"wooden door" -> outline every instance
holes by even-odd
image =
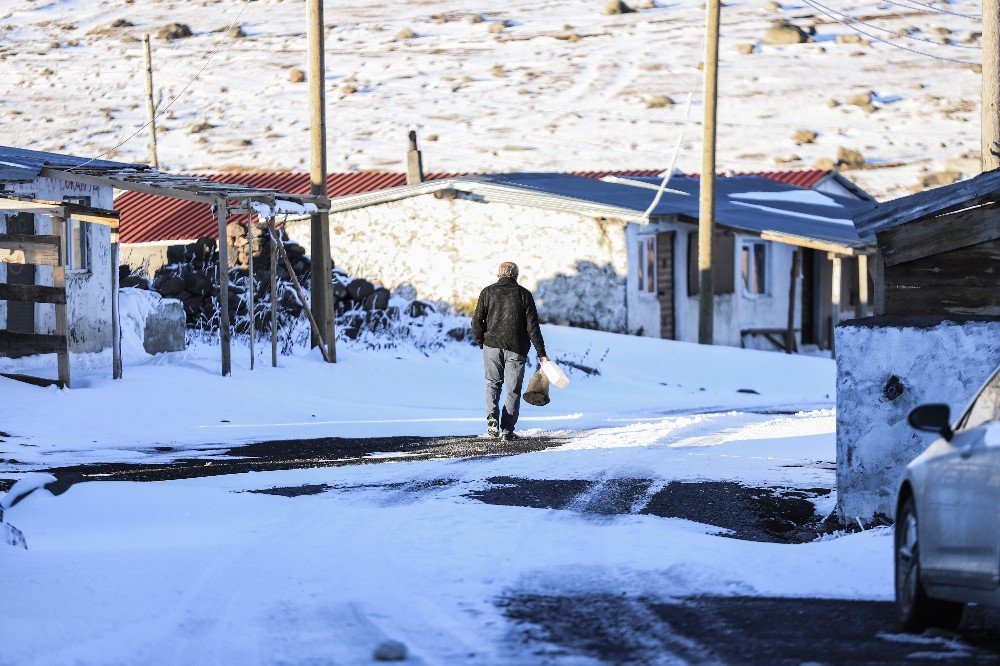
[[[5,323],[5,329],[17,333],[35,333],[34,302],[7,301],[7,319]],[[6,284],[17,285],[34,285],[36,268],[30,264],[6,264],[7,272]],[[15,216],[8,216],[6,222],[7,234],[35,234],[34,215],[30,213],[21,213]]]
[[[675,339],[674,286],[674,260],[675,232],[659,232],[656,236],[656,291],[660,309],[660,338]]]

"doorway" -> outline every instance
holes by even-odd
[[[6,330],[17,333],[35,333],[35,308],[33,302],[7,301],[7,309]],[[36,266],[29,264],[6,264],[7,274],[6,283],[12,285],[35,285]],[[35,234],[34,215],[30,213],[21,213],[14,216],[8,216],[6,222],[8,234]]]
[[[659,232],[656,236],[656,278],[657,282],[656,291],[660,313],[660,337],[666,339],[675,339],[674,284],[674,249],[676,232]]]

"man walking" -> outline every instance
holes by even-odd
[[[472,322],[472,330],[475,341],[483,350],[486,384],[488,434],[507,441],[515,439],[514,427],[517,422],[527,354],[532,344],[541,362],[547,361],[544,343],[539,326],[536,307],[532,294],[517,283],[518,266],[511,262],[504,262],[499,266],[498,281],[482,290]],[[499,404],[503,384],[506,384],[506,400],[501,411]]]

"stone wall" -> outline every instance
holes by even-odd
[[[836,330],[837,366],[837,458],[838,504],[842,518],[869,520],[880,514],[890,518],[894,511],[895,492],[905,466],[935,439],[935,435],[915,431],[908,426],[907,417],[912,408],[935,401],[949,404],[956,421],[975,394],[1000,364],[1000,321],[950,321],[939,318],[874,317],[841,324]]]
[[[484,287],[496,280],[496,268],[502,260],[514,261],[521,269],[520,282],[534,293],[541,317],[546,321],[618,331],[625,331],[625,281],[627,263],[623,222],[498,203],[485,204],[461,199],[441,200],[429,195],[331,215],[331,253],[338,268],[379,281],[390,290],[403,283],[412,283],[422,299],[446,301],[458,306],[470,304]],[[308,248],[310,237],[309,220],[289,220],[287,227],[289,237]]]

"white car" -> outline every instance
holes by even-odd
[[[1000,606],[1000,373],[998,369],[954,426],[948,405],[929,404],[918,407],[909,414],[909,423],[914,429],[938,433],[942,436],[907,466],[897,497],[895,524],[895,587],[897,611],[904,628],[917,631],[932,626],[955,628],[960,623],[966,602]]]

